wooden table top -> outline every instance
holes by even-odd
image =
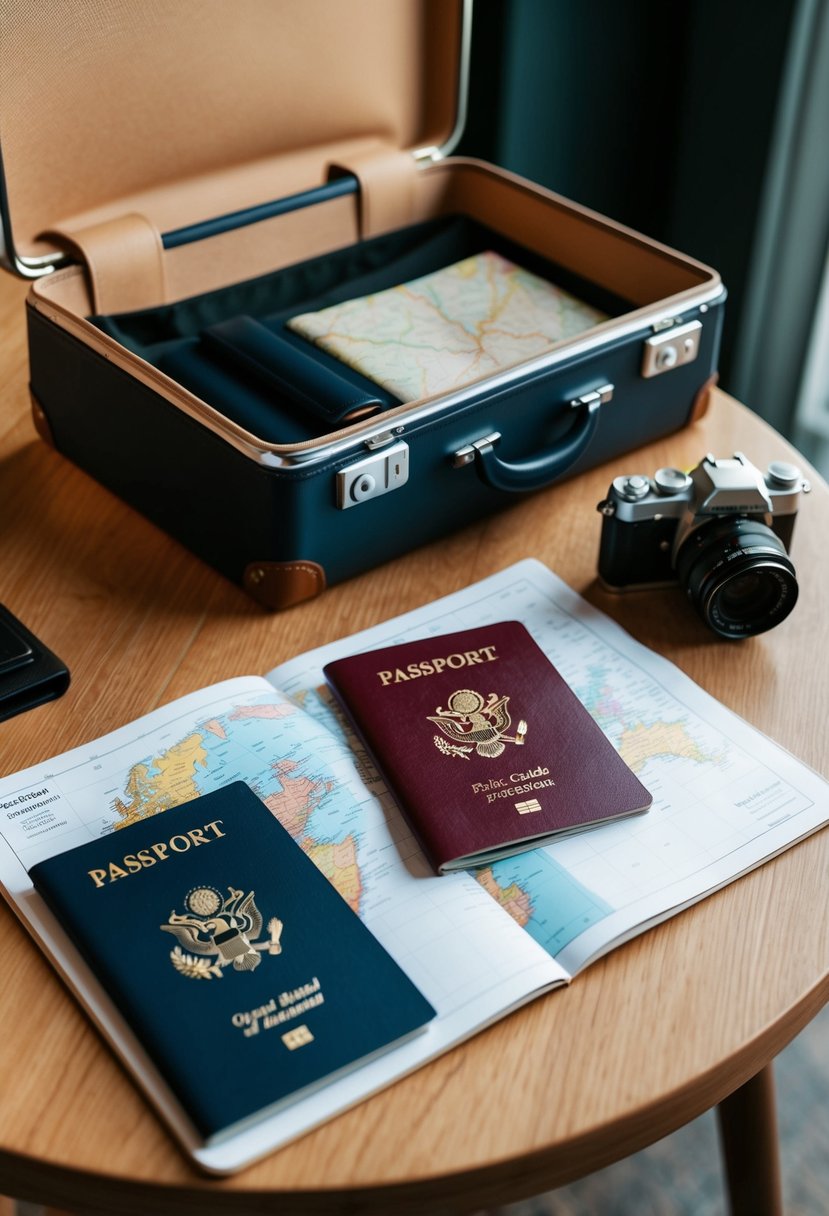
[[[829,834],[824,831],[594,965],[567,989],[545,996],[372,1099],[230,1179],[207,1179],[190,1165],[6,907],[0,906],[0,1191],[43,1202],[110,1212],[291,1213],[471,1211],[556,1186],[650,1143],[714,1104],[764,1066],[829,999]],[[825,539],[829,532],[829,489],[816,477],[799,513],[792,550],[802,594],[793,616],[772,632],[743,643],[722,642],[704,628],[674,590],[614,598],[595,581],[600,520],[594,508],[614,475],[743,451],[759,466],[791,454],[782,440],[740,405],[718,393],[707,417],[683,432],[529,499],[478,525],[351,581],[296,609],[271,615],[36,438],[30,419],[23,317],[25,285],[0,275],[0,599],[68,663],[74,680],[64,698],[0,725],[0,773],[8,773],[82,743],[213,680],[267,669],[290,656],[456,590],[525,556],[536,556],[639,639],[670,658],[710,692],[824,774],[829,773],[829,621]]]

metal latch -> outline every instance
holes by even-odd
[[[406,442],[400,441],[339,471],[336,476],[337,508],[345,509],[382,495],[400,487],[407,482],[409,473],[409,448]]]
[[[693,321],[661,330],[645,340],[641,374],[646,379],[687,364],[695,360],[699,352],[702,324],[699,320]]]

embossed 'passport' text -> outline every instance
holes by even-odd
[[[178,854],[185,853],[191,849],[225,836],[225,832],[221,830],[222,819],[218,819],[199,827],[174,835],[169,840],[155,843],[132,854],[128,854],[118,861],[110,861],[105,867],[92,869],[87,872],[96,888],[100,888],[151,867]]]
[[[382,686],[404,682],[426,676],[438,674],[445,670],[452,670],[497,660],[498,656],[495,652],[495,646],[491,645],[474,650],[454,653],[444,657],[436,657],[407,664],[405,668],[400,668],[376,672]]]

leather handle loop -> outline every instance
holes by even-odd
[[[87,271],[94,312],[101,314],[131,311],[165,303],[165,277],[162,245],[158,230],[142,215],[130,213],[81,229],[53,228],[41,236],[55,240],[83,262]]]
[[[499,458],[494,447],[497,438],[475,445],[475,464],[478,474],[485,483],[495,489],[511,492],[528,492],[544,487],[565,473],[587,449],[597,429],[601,401],[593,400],[579,406],[574,423],[554,450],[522,462],[508,462]]]
[[[372,152],[345,158],[329,165],[329,180],[345,175],[357,177],[359,184],[360,237],[364,239],[412,223],[417,164],[411,152],[393,148],[378,148]]]

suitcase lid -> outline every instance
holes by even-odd
[[[392,147],[408,149],[419,158],[437,157],[451,150],[463,132],[472,0],[245,0],[241,6],[222,0],[202,0],[198,6],[163,0],[144,5],[125,0],[80,4],[72,0],[6,0],[0,57],[0,263],[30,279],[49,272],[65,255],[42,234],[55,225],[77,228],[140,211],[163,233],[304,191],[325,181],[327,166],[338,157]]]

